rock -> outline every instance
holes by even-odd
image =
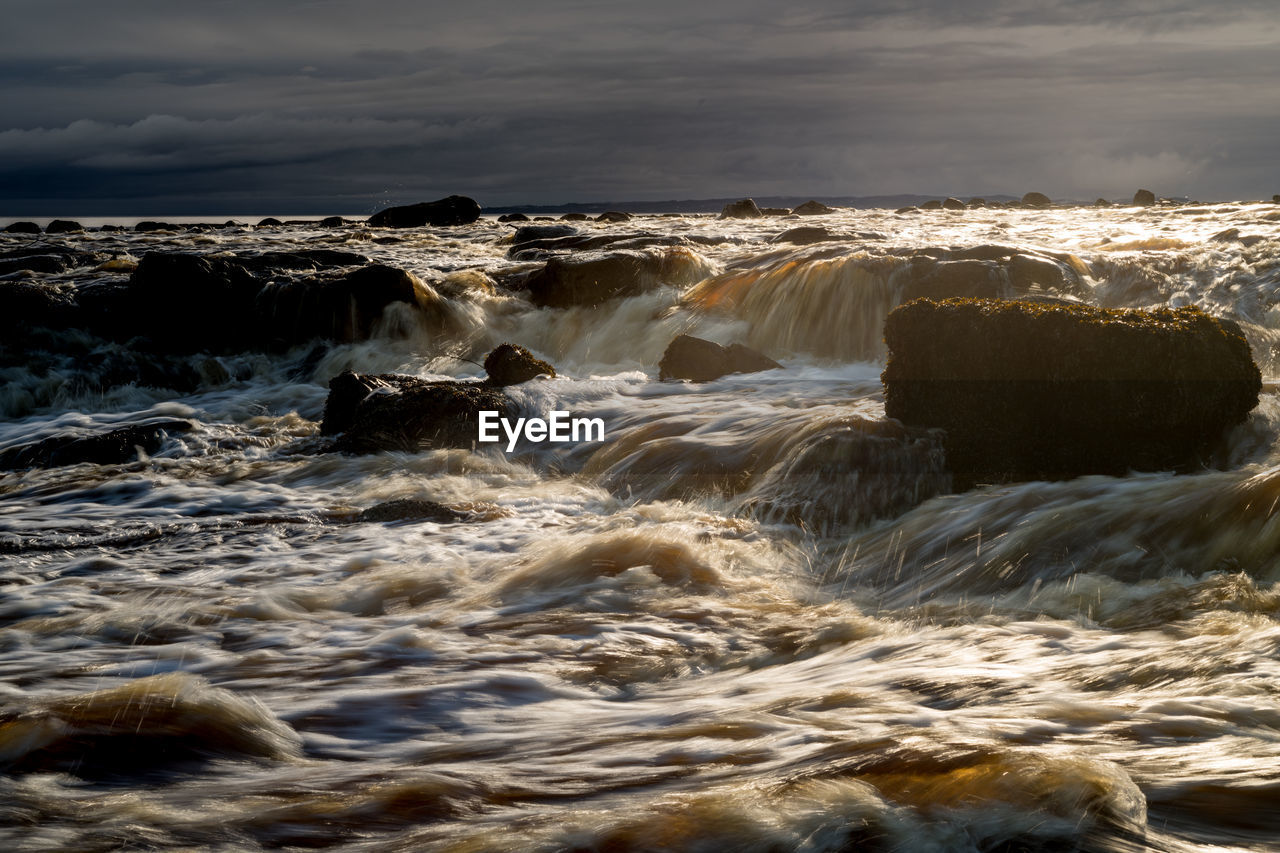
[[[938,210],[942,209],[942,202],[938,200],[932,200],[925,202],[919,206],[919,210]]]
[[[381,503],[362,511],[356,521],[374,523],[404,521],[432,521],[442,523],[450,523],[466,521],[470,514],[436,502],[422,499],[399,499]]]
[[[414,205],[387,208],[375,214],[368,219],[367,224],[377,227],[393,227],[397,228],[426,226],[439,227],[463,225],[474,222],[480,217],[481,207],[475,200],[462,196],[452,195],[443,199]]]
[[[17,221],[9,224],[4,229],[5,233],[38,234],[42,233],[39,225],[33,222],[25,221]]]
[[[556,371],[550,363],[537,358],[524,347],[507,343],[503,343],[490,352],[484,360],[484,368],[488,376],[488,381],[492,386],[503,387],[522,383],[543,375],[556,376]]]
[[[285,223],[277,218],[271,217],[265,217],[257,223],[256,227],[279,227],[284,225]]]
[[[585,214],[577,212],[569,212],[571,213],[566,213],[558,218],[562,221],[586,221],[590,218]]]
[[[181,226],[165,222],[144,220],[137,223],[134,227],[135,232],[176,231],[181,230]]]
[[[79,222],[68,220],[54,220],[49,223],[45,230],[45,234],[57,234],[84,231],[83,227]]]
[[[965,210],[965,203],[956,198],[952,197],[949,197],[942,201],[942,208],[950,210]]]
[[[298,251],[282,252],[272,251],[252,256],[238,256],[235,261],[246,269],[256,272],[262,272],[280,270],[314,270],[331,267],[365,265],[370,262],[366,256],[356,253],[331,249],[308,249]]]
[[[1272,202],[1272,203],[1276,204],[1280,204],[1280,194],[1273,195]]]
[[[1110,207],[1112,206],[1111,202],[1106,199],[1102,198],[1095,199],[1094,206],[1097,207]]]
[[[379,264],[372,264],[337,278],[276,281],[262,288],[256,300],[254,315],[259,318],[261,329],[257,342],[264,348],[281,349],[318,338],[346,343],[368,339],[388,306],[396,302],[422,307],[421,286],[417,278],[404,270]]]
[[[174,253],[148,252],[139,262],[130,279],[127,295],[130,304],[117,308],[128,313],[119,317],[122,327],[147,336],[156,345],[171,352],[194,352],[199,350],[232,351],[250,348],[256,341],[255,317],[256,299],[263,284],[241,265],[226,259]]]
[[[794,218],[793,211],[787,208],[780,208],[766,207],[760,209],[762,216],[789,217]]]
[[[1210,317],[1196,309],[1106,310],[1089,306],[995,300],[917,300],[893,310],[884,325],[889,357],[883,375],[887,415],[909,425],[945,429],[948,465],[964,488],[979,483],[1103,474],[1122,475],[1131,470],[1195,469],[1227,429],[1243,420],[1257,402],[1261,382],[1248,345],[1236,324]]]
[[[607,211],[595,217],[595,222],[610,223],[627,222],[633,218],[630,214],[619,211]]]
[[[682,334],[673,339],[665,351],[659,366],[659,380],[685,379],[697,382],[710,381],[732,373],[748,373],[781,368],[780,364],[754,350],[739,344],[733,344],[727,347],[708,340]]]
[[[1021,198],[1021,205],[1028,207],[1042,208],[1051,206],[1052,202],[1050,198],[1043,194],[1038,192],[1028,192]]]
[[[0,328],[5,338],[24,339],[34,328],[63,329],[73,324],[76,314],[76,306],[72,298],[56,287],[42,282],[26,281],[0,281]]]
[[[802,216],[819,215],[824,215],[833,213],[837,210],[814,200],[809,200],[793,209],[791,213]]]
[[[893,212],[896,214],[903,214],[918,213],[920,209],[914,205],[898,208]]]
[[[902,301],[906,302],[921,297],[940,299],[954,297],[1007,297],[1013,294],[1011,283],[1001,264],[994,261],[980,260],[954,260],[932,264],[925,262],[915,265],[919,272],[908,280],[903,288]]]
[[[509,213],[498,216],[497,220],[499,223],[520,222],[527,222],[531,219],[526,215],[522,213]]]
[[[1012,287],[1016,292],[1024,292],[1036,286],[1053,289],[1063,293],[1080,292],[1080,282],[1075,273],[1052,260],[1023,254],[1015,254],[1010,259],[1006,267]]]
[[[836,238],[826,228],[819,226],[799,226],[785,231],[770,239],[773,243],[790,243],[796,245],[809,245],[815,243],[828,241]]]
[[[719,219],[737,219],[760,218],[764,215],[753,199],[749,198],[726,204],[719,215]]]
[[[1134,195],[1132,203],[1135,206],[1153,206],[1156,202],[1156,198],[1153,192],[1145,189],[1138,189]]]
[[[322,435],[340,434],[334,448],[349,453],[367,453],[391,450],[414,452],[429,448],[472,448],[477,442],[480,411],[496,411],[499,417],[515,418],[518,408],[502,391],[487,384],[451,381],[434,382],[397,374],[361,375],[346,371],[331,380],[321,428]]]
[[[986,208],[988,205],[985,199],[978,197],[971,198],[966,204],[966,207],[970,209],[979,209]]]
[[[535,225],[531,226],[523,226],[516,229],[513,234],[512,241],[515,246],[537,240],[547,240],[578,235],[579,231],[576,227],[568,225]]]
[[[1230,228],[1215,234],[1208,239],[1213,242],[1240,242],[1240,232],[1238,228]]]
[[[57,254],[30,254],[19,257],[0,258],[0,274],[7,274],[24,270],[39,273],[56,273],[65,271],[70,265],[69,256]]]
[[[332,216],[319,220],[318,227],[327,228],[341,227],[347,224],[347,222],[342,216]]]
[[[185,420],[165,420],[146,424],[133,425],[90,436],[56,436],[37,442],[8,449],[0,453],[0,469],[13,470],[36,467],[49,468],[83,463],[106,464],[125,464],[137,458],[139,448],[149,454],[156,452],[170,433],[191,431],[195,424]]]
[[[525,288],[536,306],[559,308],[598,305],[611,299],[633,296],[663,285],[684,286],[701,280],[711,271],[710,264],[689,249],[673,248],[637,251],[631,250],[602,253],[586,253],[548,260],[544,268],[533,273],[526,279]]]

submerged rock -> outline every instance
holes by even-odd
[[[718,217],[724,219],[737,218],[741,219],[750,218],[760,218],[764,215],[752,198],[726,204]]]
[[[473,199],[457,195],[453,195],[443,199],[408,206],[390,207],[376,213],[367,220],[367,224],[377,227],[393,227],[397,228],[429,226],[438,227],[462,225],[474,222],[480,217],[481,206]]]
[[[1247,343],[1234,323],[1213,318],[1195,309],[1111,310],[1062,303],[967,299],[917,300],[892,311],[884,326],[889,355],[883,375],[887,414],[909,425],[945,428],[948,463],[959,485],[1017,480],[1069,478],[1086,474],[1122,475],[1131,470],[1195,469],[1227,429],[1243,420],[1256,403],[1262,382]]]
[[[363,522],[430,521],[442,523],[451,523],[464,521],[469,518],[469,514],[437,502],[423,499],[399,499],[381,503],[362,511],[356,521]]]
[[[733,344],[726,347],[714,342],[688,335],[679,335],[668,345],[659,365],[659,380],[685,379],[697,382],[710,381],[732,373],[749,373],[774,369],[781,369],[782,365],[758,352],[740,344]]]
[[[697,254],[687,249],[674,248],[663,250],[634,251],[626,250],[605,253],[590,253],[550,259],[543,268],[530,275],[525,282],[525,288],[536,306],[563,308],[577,306],[595,306],[611,299],[634,296],[662,285],[683,286],[702,280],[711,269],[709,264]]]
[[[556,376],[555,368],[549,363],[536,357],[524,347],[507,343],[503,343],[490,352],[484,360],[484,368],[488,376],[489,383],[497,387],[503,387],[522,383],[543,375]]]
[[[501,418],[515,418],[516,406],[502,391],[484,383],[452,381],[430,381],[411,376],[394,374],[362,375],[347,370],[332,380],[321,427],[322,435],[338,435],[334,449],[352,453],[369,453],[390,450],[414,452],[434,448],[470,448],[477,443],[480,411],[496,411]]]
[[[132,425],[89,436],[56,436],[37,442],[7,449],[0,453],[0,469],[12,470],[36,467],[49,468],[85,463],[104,464],[124,464],[137,458],[139,449],[149,454],[157,451],[170,433],[191,431],[195,424],[185,420],[165,420],[146,424]]]
[[[1156,204],[1156,198],[1153,192],[1145,189],[1138,189],[1135,193],[1132,203],[1135,206],[1151,206]]]

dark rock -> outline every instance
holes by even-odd
[[[980,197],[976,197],[971,199],[966,203],[966,207],[970,209],[979,209],[988,207],[986,200]]]
[[[1134,195],[1132,203],[1135,206],[1151,206],[1156,204],[1156,198],[1153,192],[1145,189],[1138,189]]]
[[[542,375],[556,376],[556,371],[551,364],[536,357],[524,347],[507,343],[503,343],[490,352],[484,360],[484,367],[491,385],[502,387],[523,383]]]
[[[1121,475],[1131,470],[1195,469],[1228,428],[1242,421],[1257,402],[1261,377],[1239,328],[1194,309],[1114,310],[1051,303],[958,299],[939,302],[918,299],[890,313],[884,329],[889,355],[883,376],[887,414],[909,425],[944,428],[949,466],[960,485],[1095,474]]]
[[[138,448],[149,454],[156,452],[170,433],[190,431],[195,426],[188,420],[165,420],[146,424],[133,425],[90,436],[56,436],[34,443],[11,448],[0,453],[0,469],[13,470],[35,467],[50,468],[89,462],[96,464],[124,464],[137,458]]]
[[[538,241],[578,235],[579,231],[576,227],[568,225],[534,225],[520,227],[515,230],[512,239],[515,246],[533,241]]]
[[[70,260],[67,255],[55,254],[31,254],[23,256],[0,259],[0,275],[25,270],[38,273],[56,273],[65,271],[70,265]]]
[[[779,208],[765,207],[767,208],[760,208],[762,216],[789,217],[795,218],[792,210],[785,208]]]
[[[595,222],[609,223],[628,222],[633,218],[630,214],[619,211],[607,211],[595,217]]]
[[[1024,292],[1036,286],[1053,289],[1064,293],[1079,292],[1081,287],[1078,277],[1074,272],[1052,260],[1024,254],[1016,254],[1010,258],[1007,268],[1010,281],[1015,291]]]
[[[463,196],[453,195],[443,199],[414,205],[387,208],[371,216],[368,221],[369,225],[377,227],[394,227],[398,228],[427,226],[438,227],[464,225],[474,222],[480,217],[481,207],[475,200]]]
[[[895,210],[895,214],[899,214],[918,213],[920,208],[913,205],[911,206],[901,207]]]
[[[265,252],[259,255],[237,257],[235,261],[246,269],[256,272],[262,272],[278,270],[314,270],[332,267],[351,266],[367,264],[369,260],[366,256],[351,252],[329,249],[309,249],[290,252]]]
[[[471,448],[477,443],[480,411],[497,411],[499,417],[512,418],[516,416],[516,406],[502,391],[487,384],[450,381],[434,382],[396,374],[360,375],[347,371],[331,380],[321,430],[326,435],[340,434],[334,448],[344,452],[365,453],[393,450],[415,452],[428,448]]]
[[[279,227],[284,225],[285,223],[277,218],[271,217],[265,217],[256,224],[256,227]]]
[[[950,210],[965,210],[965,203],[956,198],[952,197],[948,197],[942,201],[942,208]]]
[[[1050,198],[1043,194],[1038,192],[1028,192],[1021,198],[1021,204],[1026,207],[1042,208],[1051,206],[1052,202]]]
[[[499,223],[518,222],[527,222],[531,219],[526,215],[522,213],[509,213],[498,216],[497,220]]]
[[[911,277],[904,287],[902,298],[903,302],[922,297],[939,299],[954,297],[1007,297],[1013,293],[1009,278],[1000,264],[993,261],[971,260],[943,261],[933,265],[926,263],[918,265],[919,273]]]
[[[40,234],[41,230],[40,226],[34,222],[24,221],[17,221],[9,224],[4,228],[5,233]]]
[[[347,224],[347,220],[340,216],[331,216],[320,220],[318,224],[319,227],[328,228],[341,227]]]
[[[942,209],[942,202],[938,200],[930,200],[920,205],[918,209],[925,210],[938,210]]]
[[[1111,202],[1106,199],[1102,198],[1095,199],[1094,206],[1097,207],[1110,207],[1112,206]]]
[[[796,245],[807,245],[831,240],[836,238],[826,228],[819,226],[799,226],[783,232],[772,238],[770,242],[781,243],[790,243]]]
[[[1208,239],[1213,242],[1240,242],[1240,233],[1238,228],[1230,228],[1215,234]]]
[[[145,335],[156,345],[169,351],[192,352],[204,349],[231,351],[249,348],[255,343],[255,301],[263,284],[240,264],[224,259],[185,254],[150,252],[143,256],[130,279],[127,295],[131,302],[128,312],[119,319],[136,333]]]
[[[814,200],[810,200],[794,208],[791,212],[799,216],[824,215],[833,213],[837,210]]]
[[[178,231],[182,230],[182,226],[171,223],[144,220],[137,223],[134,227],[134,232]]]
[[[1276,204],[1280,204],[1280,194],[1272,195],[1272,203]]]
[[[2,281],[0,285],[0,329],[5,333],[5,337],[25,338],[30,331],[37,328],[54,329],[64,329],[73,323],[76,309],[74,301],[65,293],[54,286],[40,282],[24,281]]]
[[[590,218],[585,214],[577,212],[569,212],[571,213],[566,213],[559,217],[560,220],[565,221],[586,221]]]
[[[340,342],[351,342],[368,339],[388,306],[394,303],[419,305],[419,286],[414,276],[404,270],[379,264],[372,264],[335,279],[309,279],[274,282],[261,290],[256,300],[254,315],[259,318],[262,328],[259,344],[276,350],[318,338]]]
[[[57,234],[84,231],[83,227],[79,222],[67,220],[54,220],[49,223],[45,230],[46,234]]]
[[[760,218],[764,215],[753,199],[749,198],[726,204],[719,215],[720,219],[737,219]]]
[[[735,344],[725,347],[713,342],[688,335],[678,335],[668,346],[659,365],[659,380],[685,379],[697,382],[710,381],[732,373],[748,373],[781,368],[780,364],[758,352],[742,345]]]
[[[422,499],[398,499],[375,505],[361,512],[357,520],[363,522],[431,521],[442,523],[450,523],[466,521],[470,514],[436,502]]]
[[[708,265],[692,251],[677,248],[667,250],[627,251],[584,254],[549,259],[544,267],[526,278],[525,287],[535,305],[547,307],[595,306],[611,299],[633,296],[662,285],[683,286],[701,280],[709,270]]]

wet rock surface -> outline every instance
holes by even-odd
[[[436,201],[404,206],[390,207],[376,213],[368,219],[367,224],[377,227],[387,227],[400,228],[430,226],[438,227],[464,225],[475,221],[480,217],[481,207],[475,200],[460,195],[453,195]]]
[[[538,358],[524,347],[507,343],[503,343],[490,352],[484,360],[484,368],[488,376],[489,383],[497,387],[503,387],[523,383],[542,375],[556,377],[555,368],[548,362]]]
[[[55,436],[36,442],[0,451],[0,470],[16,470],[36,467],[45,468],[58,467],[88,462],[96,464],[123,464],[138,458],[139,449],[148,454],[155,453],[171,433],[189,432],[195,425],[188,420],[164,420],[145,424],[132,425],[92,435]]]
[[[659,376],[660,380],[685,379],[696,382],[710,381],[731,373],[749,373],[782,368],[781,364],[750,348],[737,343],[726,346],[707,340],[688,335],[680,335],[674,339],[665,351],[659,366]]]

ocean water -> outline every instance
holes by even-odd
[[[1280,205],[1243,203],[1178,207],[930,212],[846,211],[794,221],[652,216],[618,224],[576,223],[583,234],[665,236],[671,281],[594,307],[538,308],[501,285],[542,262],[509,258],[512,228],[487,218],[467,227],[400,230],[229,227],[202,232],[85,233],[42,238],[95,256],[63,273],[13,275],[66,290],[125,279],[147,251],[232,254],[333,247],[411,271],[420,279],[432,310],[394,306],[367,341],[278,352],[184,355],[191,380],[182,391],[131,376],[128,346],[76,334],[0,365],[0,451],[58,434],[95,432],[164,416],[195,424],[130,462],[0,472],[0,832],[9,850],[281,849],[493,851],[1263,851],[1280,847],[1280,414],[1274,389],[1280,325]],[[1057,261],[1063,277],[1032,289],[1107,307],[1196,306],[1241,324],[1268,385],[1250,418],[1226,436],[1205,470],[1010,484],[952,494],[946,471],[926,460],[846,453],[883,415],[881,326],[926,256],[996,244]],[[317,438],[329,380],[344,370],[478,378],[483,355],[502,340],[522,344],[555,365],[559,376],[510,389],[525,416],[560,410],[605,422],[603,441],[338,455]],[[759,348],[786,368],[697,384],[659,381],[657,365],[670,339],[683,332]],[[462,523],[357,521],[361,510],[398,498],[428,498],[468,512]],[[841,238],[802,247],[770,241],[792,225],[822,225]],[[0,235],[0,251],[30,246],[30,235]]]

